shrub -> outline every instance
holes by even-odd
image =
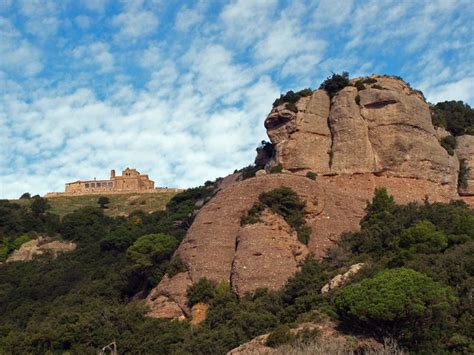
[[[448,245],[448,240],[446,236],[442,231],[438,231],[434,225],[430,222],[425,220],[417,223],[402,232],[399,244],[401,248],[409,250],[414,253],[435,253],[443,251]]]
[[[247,211],[247,212],[241,219],[241,225],[253,224],[261,222],[261,220],[259,217],[261,212],[265,209],[265,205],[259,202],[258,202],[253,205],[251,209]]]
[[[466,189],[468,186],[468,178],[470,170],[466,162],[466,159],[462,159],[459,161],[460,165],[458,179],[458,188],[461,189]]]
[[[186,265],[179,256],[174,256],[171,260],[166,271],[169,277],[172,277],[179,273],[188,271],[187,270],[187,266]]]
[[[170,257],[176,248],[178,243],[174,237],[164,234],[148,234],[137,239],[127,250],[127,256],[132,262],[135,268],[140,269],[148,269],[157,265],[162,261]]]
[[[31,194],[28,192],[23,193],[20,198],[21,199],[31,199]]]
[[[276,107],[285,103],[291,104],[295,105],[301,97],[311,96],[313,92],[310,88],[308,88],[297,92],[296,93],[290,90],[284,95],[282,94],[279,98],[274,101],[273,106],[274,107]]]
[[[281,173],[283,169],[282,165],[280,164],[279,164],[275,166],[270,169],[270,174],[272,174]]]
[[[440,143],[443,148],[447,151],[450,156],[454,155],[454,151],[456,147],[457,142],[455,137],[451,135],[448,135],[442,139]]]
[[[49,209],[51,208],[51,207],[47,200],[41,197],[35,197],[32,202],[30,206],[31,212],[32,210],[33,215],[37,217],[43,214]]]
[[[13,249],[17,250],[20,249],[21,245],[31,240],[32,238],[28,235],[23,235],[19,237],[18,237],[13,241],[12,245]]]
[[[355,81],[355,87],[356,87],[358,91],[364,90],[366,89],[362,79]]]
[[[286,325],[280,325],[276,330],[269,334],[269,335],[266,341],[266,345],[270,347],[275,348],[288,343],[292,342],[295,338],[295,337],[291,332],[290,328]]]
[[[202,278],[197,282],[195,283],[187,289],[187,294],[188,304],[191,308],[194,304],[201,303],[209,303],[216,295],[216,284],[208,279],[206,278]]]
[[[309,172],[307,172],[306,177],[312,180],[316,180],[317,176],[317,174],[311,171]]]
[[[415,341],[418,324],[423,321],[425,325],[437,326],[442,325],[444,317],[454,304],[456,299],[451,289],[435,281],[423,274],[407,268],[399,268],[382,271],[373,277],[345,287],[337,293],[334,302],[337,310],[343,320],[362,324],[383,334],[387,334],[399,337],[406,342]]]
[[[363,82],[365,84],[374,84],[378,81],[374,78],[372,78],[368,77],[364,79]]]
[[[98,199],[97,203],[99,204],[102,209],[108,208],[107,206],[110,202],[109,198],[104,196],[100,196]]]
[[[440,102],[431,107],[431,113],[433,125],[446,128],[452,135],[457,136],[472,132],[474,128],[474,110],[467,104],[463,103],[463,101],[447,101],[443,102]]]
[[[383,87],[377,84],[373,85],[372,84],[371,88],[381,90],[385,89]]]
[[[297,237],[299,241],[303,244],[307,245],[309,242],[310,237],[312,230],[313,229],[309,226],[305,224],[297,230]]]
[[[344,72],[341,74],[337,74],[333,73],[332,76],[328,77],[327,78],[320,86],[320,89],[324,89],[328,94],[332,98],[337,92],[341,90],[345,87],[349,85],[349,74],[348,72]]]
[[[355,97],[355,101],[358,106],[360,103],[360,98],[361,100],[360,95],[358,95]]]

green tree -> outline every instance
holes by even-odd
[[[100,196],[97,203],[99,204],[102,209],[108,208],[108,206],[106,206],[110,203],[110,199],[108,197],[104,196]]]
[[[434,253],[443,251],[448,245],[448,239],[442,231],[438,231],[432,223],[428,221],[422,221],[403,231],[400,239],[399,246],[414,253]]]
[[[41,197],[35,197],[32,202],[30,208],[34,216],[37,217],[43,214],[49,209],[51,208],[47,200]]]
[[[422,335],[429,338],[439,336],[434,329],[443,326],[444,321],[456,301],[456,297],[450,288],[434,281],[429,277],[411,269],[400,268],[382,271],[373,277],[348,286],[337,293],[334,301],[337,311],[343,320],[361,325],[375,330],[382,334],[387,334],[398,338],[405,342],[416,342],[422,330],[417,328],[426,327],[432,333]]]
[[[20,198],[21,199],[29,199],[31,198],[31,194],[28,192],[26,192],[22,194]]]
[[[190,307],[197,303],[209,303],[216,295],[216,284],[212,281],[206,278],[202,278],[198,280],[198,281],[188,288],[187,293],[188,303]]]
[[[162,261],[169,258],[172,254],[177,246],[177,242],[174,237],[164,234],[148,234],[137,239],[127,250],[127,256],[132,262],[134,266],[139,269],[149,269],[158,264]]]

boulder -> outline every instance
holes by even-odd
[[[364,265],[364,263],[359,263],[351,266],[348,271],[343,274],[341,274],[337,275],[333,278],[326,284],[322,287],[321,292],[323,294],[327,293],[332,290],[340,287],[344,285],[347,281],[361,270]]]
[[[71,252],[76,249],[76,244],[72,242],[68,241],[64,241],[54,240],[48,237],[39,237],[24,243],[19,249],[14,251],[8,258],[6,262],[21,261],[30,261],[36,256],[41,255],[47,253],[51,253],[52,257],[55,258],[61,253]]]

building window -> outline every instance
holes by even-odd
[[[96,187],[101,187],[101,183],[96,183]]]
[[[109,182],[108,185],[108,187],[113,187],[113,183],[111,182]]]
[[[95,188],[95,183],[91,183],[91,188]]]
[[[85,188],[89,188],[89,184],[87,182],[85,185]]]

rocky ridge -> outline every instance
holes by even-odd
[[[375,188],[386,187],[399,204],[427,199],[433,202],[446,202],[459,197],[457,189],[459,157],[465,157],[467,164],[472,167],[474,143],[471,136],[458,137],[458,147],[453,157],[438,143],[445,135],[432,126],[429,108],[421,93],[412,89],[402,80],[384,76],[372,76],[362,91],[356,80],[331,98],[324,90],[316,90],[309,96],[300,98],[293,107],[283,104],[274,107],[264,122],[276,152],[266,169],[281,163],[283,174],[266,174],[262,171],[252,178],[243,181],[235,174],[228,178],[216,195],[202,207],[176,254],[187,265],[187,270],[172,277],[166,276],[147,298],[151,316],[165,318],[190,318],[191,312],[187,304],[186,289],[203,277],[219,282],[228,282],[239,297],[260,288],[277,289],[283,286],[288,278],[297,271],[299,262],[310,252],[320,259],[340,234],[357,230],[367,202],[371,199]],[[306,203],[305,220],[312,230],[308,245],[301,244],[288,224],[279,216],[267,211],[261,217],[261,223],[241,225],[241,219],[257,200],[260,193],[283,186],[291,187]],[[465,194],[472,193],[473,175],[469,175]],[[303,176],[311,172],[319,174],[315,181]]]

